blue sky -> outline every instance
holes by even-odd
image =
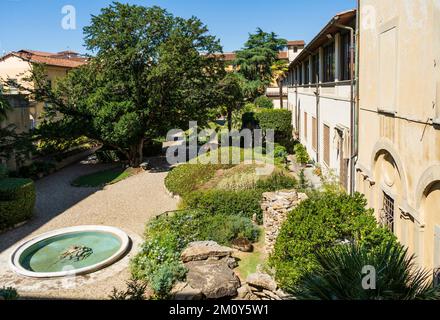
[[[240,49],[250,33],[259,27],[266,31],[273,31],[287,40],[297,40],[302,39],[308,42],[328,21],[335,13],[356,7],[356,0],[136,0],[130,1],[122,0],[119,2],[126,2],[148,6],[153,5],[158,5],[167,9],[175,15],[187,18],[194,15],[201,19],[210,28],[210,33],[220,38],[225,52]],[[91,14],[98,14],[101,8],[110,4],[112,0],[0,0],[0,55],[6,52],[22,49],[30,49],[54,52],[68,49],[84,53],[82,28],[89,24]],[[61,11],[64,5],[73,5],[76,10],[77,30],[64,30],[61,26],[63,15]]]

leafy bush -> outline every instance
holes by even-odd
[[[186,269],[180,260],[181,253],[189,242],[211,240],[227,246],[233,240],[239,238],[245,238],[251,241],[258,239],[259,231],[250,220],[242,217],[228,217],[216,214],[212,215],[196,210],[184,210],[159,217],[148,224],[145,233],[145,241],[140,252],[131,262],[131,271],[134,279],[146,281],[154,291],[157,298],[168,298],[169,293],[176,281],[184,280],[186,273]]]
[[[197,191],[190,194],[185,198],[185,205],[189,208],[196,209],[200,209],[212,214],[237,215],[252,218],[255,213],[258,222],[262,223],[262,211],[260,205],[262,194],[261,190],[210,190],[206,191]]]
[[[37,179],[42,177],[40,176],[45,176],[51,173],[56,167],[56,166],[53,162],[47,161],[35,161],[31,164],[26,166],[19,167],[18,171],[12,172],[10,174],[11,177],[30,179]]]
[[[310,162],[310,157],[308,154],[306,148],[301,144],[299,143],[295,145],[294,149],[297,162],[301,164],[306,164]]]
[[[295,297],[302,300],[440,300],[440,286],[432,286],[432,273],[416,267],[415,256],[408,256],[408,250],[399,244],[392,242],[372,252],[363,246],[351,245],[339,245],[326,252],[318,253],[316,257],[317,268],[312,272],[305,275],[294,293]],[[361,286],[366,275],[362,271],[365,266],[375,266],[375,289],[366,290]]]
[[[257,106],[255,107],[266,109],[273,109],[274,107],[273,101],[269,98],[263,95],[255,99],[254,104]]]
[[[261,129],[273,129],[277,134],[281,134],[292,133],[293,128],[292,127],[292,115],[291,111],[283,109],[270,109],[266,110],[262,110],[256,113],[255,112],[255,117]]]
[[[275,245],[274,252],[270,259],[271,264],[276,268],[276,277],[281,287],[288,291],[292,291],[305,274],[312,272],[317,266],[315,256],[318,251],[325,252],[340,243],[351,242],[364,246],[370,250],[375,250],[385,243],[395,240],[395,236],[388,230],[378,226],[371,210],[365,209],[366,201],[362,195],[358,194],[352,197],[343,193],[334,193],[330,192],[320,193],[315,192],[308,200],[303,202],[289,214],[281,229]]]
[[[71,140],[61,139],[43,138],[39,140],[36,150],[38,155],[43,156],[50,155],[56,153],[61,153],[65,152],[74,147],[82,145],[88,143],[90,140],[86,137],[83,136],[76,139],[69,139]]]
[[[35,188],[33,181],[28,179],[21,179],[7,178],[0,180],[0,230],[6,229],[31,218],[36,199]]]
[[[17,291],[17,290],[12,287],[3,287],[1,288],[0,289],[0,298],[2,298],[5,300],[15,300],[19,299],[19,295]]]
[[[132,280],[126,282],[127,289],[123,291],[122,290],[118,290],[114,288],[112,293],[109,298],[112,300],[146,300],[145,292],[147,288],[147,284],[142,281],[132,279]]]
[[[296,188],[298,184],[295,178],[282,171],[275,171],[269,178],[263,179],[258,180],[256,184],[257,188],[262,190],[265,192]]]

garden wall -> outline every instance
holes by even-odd
[[[299,203],[307,199],[307,195],[303,193],[299,193],[295,190],[283,190],[281,191],[264,193],[261,205],[263,212],[263,221],[265,236],[265,248],[267,254],[271,254],[273,250],[276,240],[282,225],[287,218],[287,214],[299,205]]]

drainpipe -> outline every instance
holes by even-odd
[[[357,82],[357,71],[355,74],[355,68],[357,68],[359,64],[355,64],[355,44],[356,42],[355,29],[349,26],[344,25],[337,23],[336,19],[334,25],[335,26],[342,29],[349,30],[350,34],[350,66],[351,64],[350,73],[351,78],[350,85],[351,89],[349,94],[351,95],[350,100],[351,107],[350,108],[350,141],[351,148],[350,163],[350,194],[353,195],[355,191],[355,165],[357,158],[358,154],[357,131],[357,110],[355,101]],[[356,24],[358,25],[358,19],[359,15],[357,11],[357,20]]]

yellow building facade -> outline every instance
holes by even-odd
[[[440,267],[440,0],[413,0],[409,1],[381,0],[361,0],[359,5],[358,70],[359,83],[358,102],[359,126],[356,189],[367,196],[369,206],[374,209],[378,220],[392,229],[402,243],[409,248],[410,252],[415,254],[420,265],[437,273]]]

